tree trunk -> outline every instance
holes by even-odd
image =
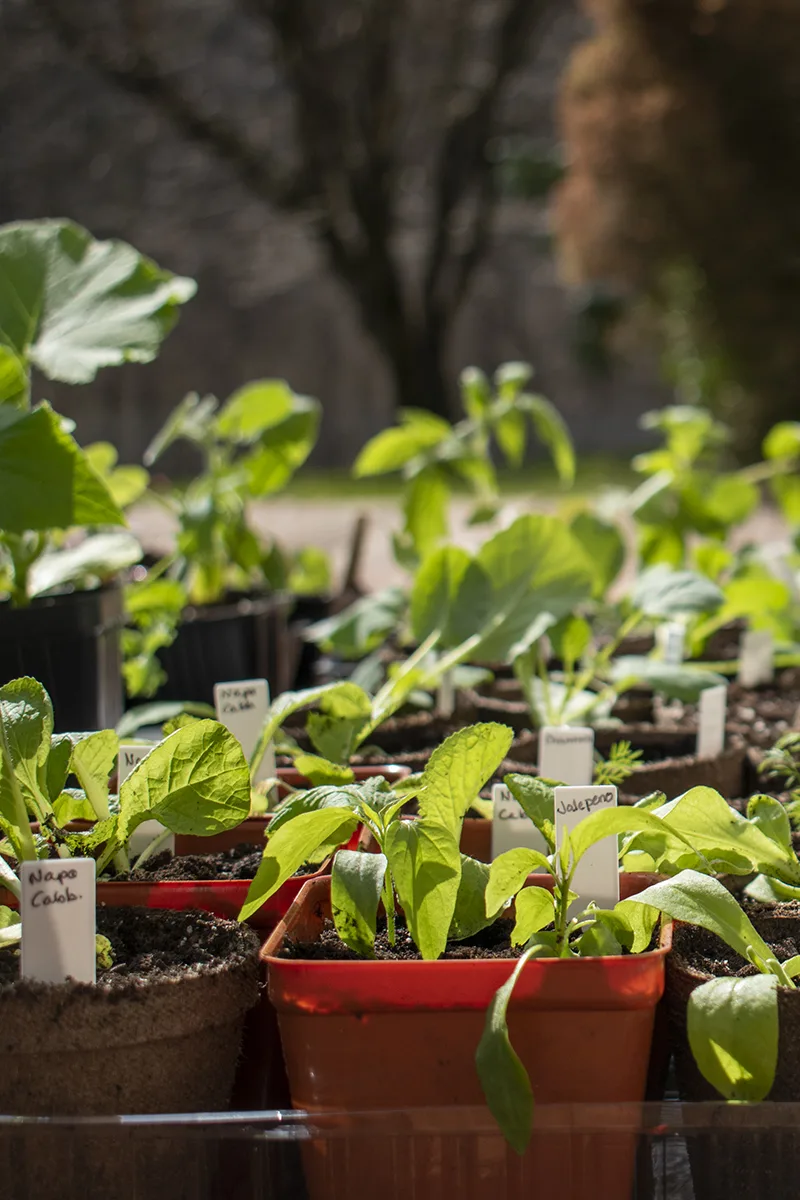
[[[422,328],[410,327],[403,338],[394,338],[391,346],[381,345],[380,347],[391,376],[396,408],[411,407],[425,409],[447,420],[457,419],[454,399],[448,387],[444,363],[445,331],[442,325],[427,325]]]

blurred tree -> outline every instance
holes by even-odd
[[[563,83],[562,108],[570,168],[557,197],[557,223],[566,270],[575,281],[620,284],[654,298],[663,313],[671,376],[720,408],[737,429],[740,453],[756,453],[760,437],[775,420],[796,417],[800,356],[800,9],[797,0],[584,0],[597,22],[597,36],[575,52]]]
[[[447,338],[471,280],[487,249],[500,181],[491,152],[503,131],[501,116],[505,89],[517,70],[526,65],[559,0],[113,0],[87,8],[81,0],[36,0],[36,6],[69,49],[116,83],[151,102],[189,138],[225,158],[252,192],[281,210],[304,213],[336,276],[352,296],[364,327],[377,345],[391,374],[398,404],[421,406],[446,415],[449,405],[443,362]],[[230,23],[245,20],[250,26],[251,61],[237,63],[239,70],[257,72],[263,110],[243,114],[224,78],[231,59]],[[401,244],[409,208],[416,207],[427,234],[421,255]]]

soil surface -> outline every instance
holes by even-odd
[[[98,907],[97,912],[97,932],[110,940],[114,965],[108,969],[98,969],[97,982],[106,988],[127,987],[135,980],[152,982],[183,976],[187,973],[201,973],[204,967],[229,959],[242,959],[252,952],[255,936],[246,926],[217,918],[204,911],[181,911],[119,907]],[[0,949],[0,988],[19,983],[19,954],[17,948]]]
[[[491,959],[515,959],[521,955],[523,947],[512,947],[510,940],[513,922],[501,919],[468,940],[447,943],[442,959],[447,960]],[[342,943],[331,920],[327,920],[318,940],[310,942],[296,942],[288,938],[279,956],[286,958],[337,961],[364,961],[362,957]],[[384,918],[380,918],[375,941],[375,959],[382,961],[421,961],[421,956],[401,919],[397,921],[395,947],[389,945]]]
[[[167,852],[154,856],[145,868],[139,870],[134,868],[127,877],[115,877],[119,879],[125,878],[135,882],[176,881],[212,881],[253,880],[264,853],[261,848],[254,848],[251,843],[242,843],[231,849],[205,855],[196,854],[173,857]],[[319,865],[306,864],[298,870],[297,875],[313,874]]]
[[[673,953],[687,966],[705,975],[743,977],[757,974],[756,968],[735,952],[720,938],[706,930],[686,925],[677,925],[673,939]],[[742,906],[760,935],[774,949],[777,960],[782,962],[800,953],[800,902],[791,902],[770,907],[746,901]]]

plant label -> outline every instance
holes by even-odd
[[[127,847],[131,858],[138,858],[155,838],[166,832],[165,826],[155,820],[149,820],[141,823],[132,833]],[[153,747],[152,745],[130,744],[121,744],[119,748],[118,765],[118,780],[120,787],[139,763],[143,760]],[[175,840],[173,834],[163,842],[163,849],[174,854]]]
[[[509,849],[520,847],[530,848],[547,855],[549,851],[546,841],[541,833],[526,814],[519,803],[504,784],[494,784],[492,790],[493,811],[491,837],[491,856],[492,860]]]
[[[723,684],[702,690],[699,703],[697,745],[697,757],[702,758],[712,758],[720,754],[724,748],[727,705],[727,686]]]
[[[448,671],[442,677],[437,692],[436,708],[439,714],[445,717],[452,717],[455,707],[455,690],[452,672]]]
[[[594,731],[588,727],[559,726],[541,728],[539,736],[539,773],[542,778],[571,786],[591,785],[594,763]]]
[[[47,983],[63,983],[69,978],[85,983],[96,983],[95,860],[90,858],[59,858],[51,860],[27,861],[20,864],[22,941],[21,946],[21,977]]]
[[[255,750],[260,732],[266,718],[270,700],[269,689],[266,679],[235,681],[215,684],[214,694],[217,717],[239,741],[248,761]],[[275,777],[276,769],[274,750],[271,744],[264,755],[254,782]]]
[[[575,912],[584,909],[591,900],[602,908],[613,908],[619,899],[619,874],[618,841],[616,836],[608,836],[588,850],[579,863],[573,879],[572,888],[579,898],[571,907]],[[592,786],[555,787],[555,829],[556,851],[560,850],[565,831],[571,831],[592,813],[617,806],[617,787],[610,785]]]
[[[744,687],[751,688],[772,682],[774,674],[774,644],[772,634],[768,631],[747,630],[743,635],[741,643],[738,683]]]
[[[677,666],[683,664],[685,652],[685,626],[679,622],[668,622],[656,628],[656,642],[661,651],[662,660],[666,665]]]

